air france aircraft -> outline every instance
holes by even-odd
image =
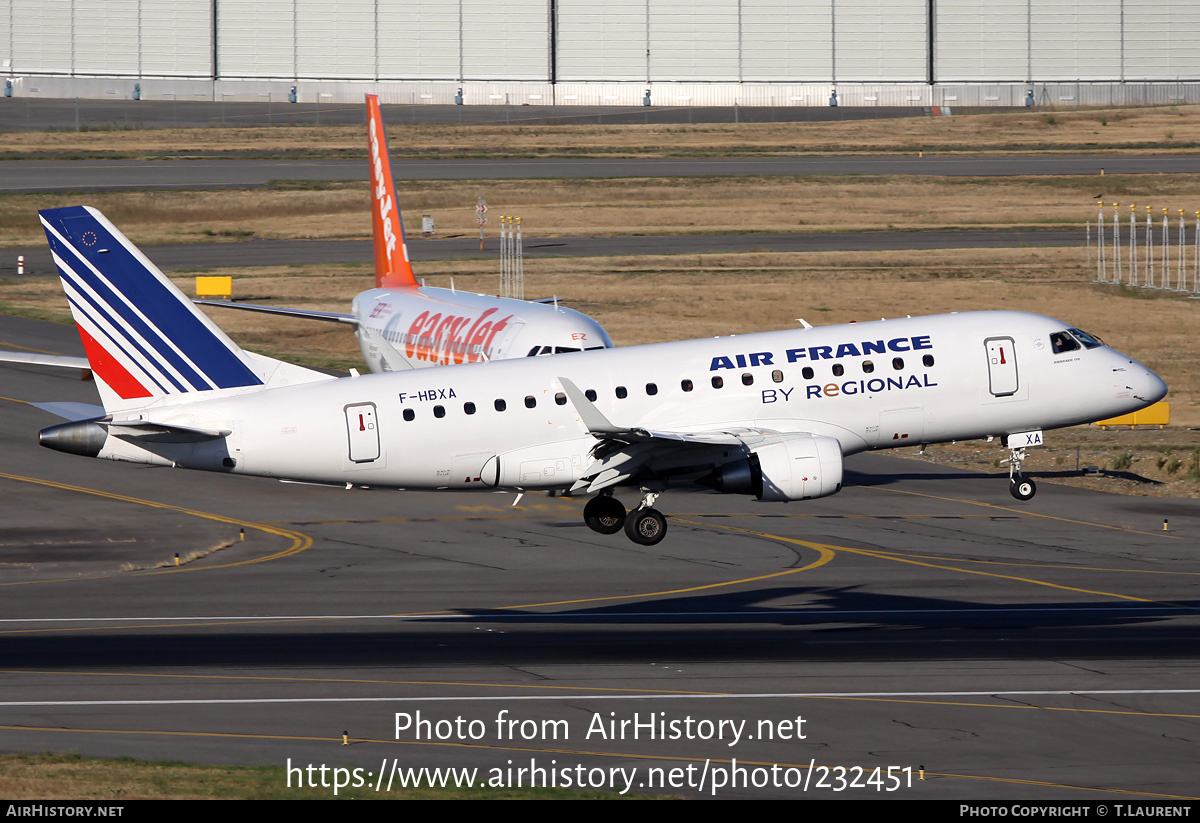
[[[201,304],[343,323],[353,326],[367,365],[372,372],[379,372],[607,348],[613,345],[605,330],[594,320],[578,312],[558,305],[499,297],[418,285],[410,262],[391,170],[382,118],[377,95],[366,95],[369,151],[372,181],[372,217],[376,288],[355,296],[350,314],[201,300]]]
[[[781,502],[825,497],[843,487],[843,455],[869,450],[1001,435],[1011,455],[1010,488],[1018,499],[1032,498],[1036,486],[1019,470],[1026,446],[1040,444],[1043,431],[1136,411],[1164,397],[1168,387],[1148,368],[1061,321],[1025,312],[985,311],[733,336],[433,369],[336,378],[239,349],[98,211],[82,206],[41,211],[42,221],[102,399],[92,414],[46,406],[73,420],[41,431],[41,444],[60,451],[122,461],[343,486],[347,488],[558,490],[595,494],[583,510],[586,524],[599,533],[625,532],[634,542],[652,546],[666,535],[666,519],[652,506],[670,484],[694,480],[715,490]],[[640,489],[641,503],[630,513],[612,494],[618,486]]]

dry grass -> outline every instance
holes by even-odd
[[[125,758],[104,760],[68,755],[0,755],[0,795],[8,801],[86,800],[120,806],[128,801],[197,799],[206,800],[255,799],[282,800],[334,800],[333,787],[297,787],[295,774],[290,787],[287,770],[281,766],[234,766],[144,761]],[[377,792],[371,785],[339,789],[337,798],[346,800],[557,799],[636,799],[609,791],[574,791],[561,789],[489,788],[448,789],[423,787]],[[331,755],[326,761],[331,769],[340,767],[353,770]],[[328,781],[332,784],[333,772],[328,772]],[[331,746],[340,743],[330,739]]]
[[[1191,218],[1200,206],[1200,175],[1177,175],[999,178],[920,178],[872,176],[674,178],[519,181],[445,181],[405,183],[400,187],[408,233],[418,235],[422,213],[434,216],[439,237],[477,234],[475,202],[482,194],[488,201],[492,218],[487,235],[495,237],[500,214],[520,214],[527,237],[728,232],[768,232],[1053,227],[1079,227],[1096,217],[1095,195],[1102,194],[1109,220],[1113,201],[1170,208],[1173,217],[1183,207]],[[0,244],[40,245],[44,240],[36,210],[85,202],[100,209],[137,243],[210,242],[249,237],[287,239],[367,239],[370,235],[368,188],[366,183],[325,184],[311,189],[30,195],[0,195]]]
[[[389,141],[393,156],[668,156],[715,153],[728,155],[880,152],[1070,150],[1101,148],[1107,151],[1130,151],[1194,149],[1200,140],[1200,106],[1170,106],[1149,108],[1003,112],[936,118],[919,117],[858,121],[684,125],[543,125],[532,120],[511,125],[397,125],[403,115],[394,109],[385,110],[385,119],[391,118]],[[362,126],[280,127],[169,129],[86,132],[0,132],[0,153],[14,155],[48,153],[59,155],[87,152],[117,153],[131,157],[210,153],[366,155]]]

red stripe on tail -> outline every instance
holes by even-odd
[[[76,324],[91,370],[122,399],[129,399],[151,397],[152,393],[148,390],[95,340],[82,327]]]

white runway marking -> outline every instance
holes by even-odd
[[[57,706],[61,707],[143,705],[147,706],[232,704],[237,705],[323,703],[440,702],[553,701],[576,700],[709,700],[754,699],[843,698],[1000,697],[1128,695],[1183,695],[1200,694],[1200,689],[1114,689],[1110,690],[1058,690],[919,692],[845,692],[716,694],[686,694],[623,695],[605,694],[526,695],[433,697],[377,697],[299,698],[201,699],[136,700],[22,701],[0,701],[0,708]]]

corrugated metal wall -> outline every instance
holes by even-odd
[[[39,75],[214,78],[239,79],[566,83],[926,83],[983,83],[1200,80],[1200,4],[1193,0],[953,0],[614,0],[599,5],[592,0],[0,0],[0,67],[12,75]]]
[[[0,61],[7,60],[6,73],[20,74],[138,76],[142,75],[212,77],[212,35],[211,8],[208,2],[177,0],[0,0]]]

